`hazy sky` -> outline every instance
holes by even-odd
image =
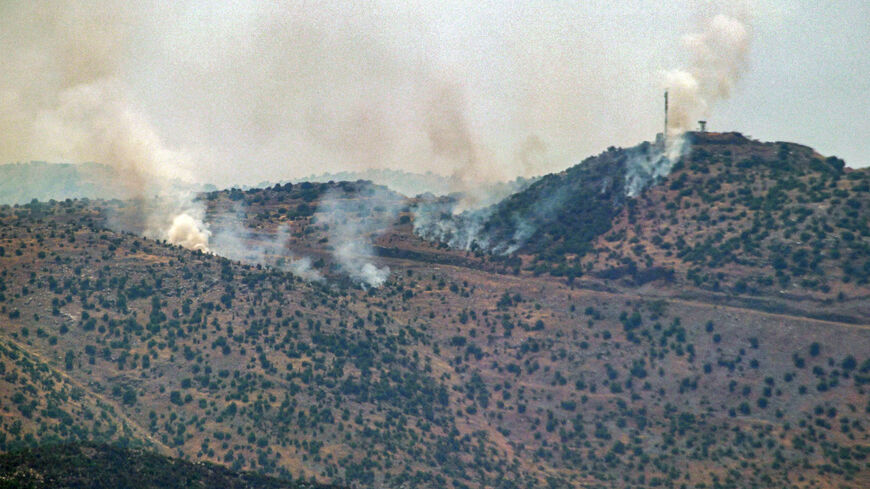
[[[54,161],[100,161],[133,171],[157,172],[221,184],[278,180],[326,171],[383,167],[451,174],[470,179],[505,178],[561,170],[611,145],[626,146],[654,137],[662,125],[662,89],[665,72],[690,68],[693,52],[686,45],[686,35],[702,33],[716,15],[725,12],[745,23],[746,52],[739,50],[730,97],[716,100],[706,116],[709,130],[737,130],[763,140],[788,140],[812,146],[824,154],[837,154],[855,168],[870,164],[870,1],[825,2],[757,0],[753,2],[655,1],[516,2],[290,1],[266,6],[254,1],[139,2],[135,8],[119,2],[43,2],[0,0],[0,135],[0,161],[7,162],[35,159]]]
[[[722,105],[712,118],[713,129],[736,128],[759,139],[793,141],[811,146],[823,154],[841,156],[852,167],[870,167],[870,48],[870,2],[839,0],[828,2],[801,1],[787,2],[762,2],[761,15],[757,16],[749,70],[729,102]]]

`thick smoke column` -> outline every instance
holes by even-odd
[[[182,246],[189,249],[203,251],[208,251],[208,241],[210,233],[201,229],[197,221],[188,214],[184,213],[174,217],[170,228],[167,232],[168,241]]]
[[[124,194],[143,205],[138,214],[142,220],[133,226],[148,236],[197,250],[207,251],[209,234],[200,218],[203,210],[186,195],[170,195],[167,203],[156,205],[145,201],[158,179],[181,177],[189,157],[182,152],[168,148],[146,117],[131,100],[120,74],[124,53],[122,48],[132,14],[130,10],[112,2],[90,5],[86,2],[33,2],[3,2],[0,6],[0,40],[2,38],[4,74],[0,83],[0,161],[23,157],[72,161],[94,161],[110,165],[117,170]]]
[[[690,53],[690,63],[687,68],[668,71],[664,75],[663,84],[670,90],[671,104],[669,132],[678,134],[690,129],[698,119],[708,118],[716,102],[728,98],[747,65],[752,31],[749,21],[748,8],[744,1],[722,2],[701,2],[697,5],[702,14],[698,31],[683,36],[683,44]]]

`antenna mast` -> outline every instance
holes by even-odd
[[[665,93],[665,132],[662,133],[662,139],[667,147],[668,142],[668,92],[666,88]]]

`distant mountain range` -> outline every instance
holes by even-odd
[[[474,183],[464,182],[456,178],[436,174],[431,172],[419,173],[388,169],[369,169],[361,171],[348,171],[333,173],[326,173],[285,181],[295,183],[308,182],[351,181],[366,180],[378,185],[383,185],[394,191],[409,197],[430,194],[438,196],[452,194],[459,194],[467,192],[472,187],[477,197],[485,196],[487,204],[497,202],[505,197],[525,188],[540,177],[525,178],[519,177],[511,181]]]
[[[447,194],[456,191],[459,187],[460,182],[452,178],[430,172],[422,173],[417,173],[388,169],[368,169],[360,171],[346,171],[308,176],[287,181],[294,183],[306,181],[311,182],[347,181],[368,180],[376,184],[386,186],[404,195],[413,197],[419,194],[430,193],[437,195]]]
[[[0,204],[24,204],[36,199],[40,201],[86,198],[121,199],[130,197],[117,170],[108,165],[93,162],[77,164],[33,161],[0,165]],[[309,182],[350,181],[367,180],[379,185],[384,185],[397,192],[410,197],[422,194],[444,195],[463,190],[468,186],[453,178],[431,173],[417,173],[387,169],[368,169],[370,170],[327,173],[276,182],[265,181],[253,186],[241,185],[234,186],[243,190],[269,187],[279,184]],[[210,184],[197,184],[176,180],[153,178],[148,193],[155,194],[183,191],[206,192],[217,190],[217,186]],[[483,184],[482,192],[487,194],[493,202],[524,188],[536,179],[518,178],[512,181]],[[480,185],[475,185],[476,191],[481,191]]]
[[[112,166],[93,162],[77,164],[32,161],[25,163],[16,163],[0,165],[0,204],[14,205],[27,203],[35,199],[42,201],[83,198],[122,199],[131,197],[122,177]],[[212,185],[193,184],[176,179],[153,178],[147,193],[159,194],[165,192],[190,191],[209,191],[217,189]]]

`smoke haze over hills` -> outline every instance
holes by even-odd
[[[135,194],[152,175],[181,177],[223,185],[296,177],[319,170],[340,171],[378,167],[437,172],[461,181],[500,180],[543,174],[569,165],[595,148],[588,143],[606,133],[624,133],[626,143],[650,137],[657,126],[636,123],[638,115],[613,108],[634,102],[611,79],[656,93],[655,71],[639,65],[626,48],[637,41],[636,22],[655,21],[660,12],[631,11],[616,19],[591,7],[469,6],[459,2],[415,7],[389,1],[351,7],[339,2],[288,2],[274,7],[246,1],[222,6],[187,1],[166,9],[146,2],[133,7],[111,2],[11,2],[3,5],[4,64],[12,74],[2,81],[3,136],[0,162],[40,159],[101,162],[120,169]],[[601,23],[619,26],[619,38],[597,26]]]
[[[57,442],[108,441],[298,481],[299,487],[455,488],[870,487],[870,168],[859,158],[870,151],[870,55],[870,3],[842,0],[815,5],[806,0],[665,0],[661,2],[308,1],[0,0],[0,453]],[[116,456],[109,465],[86,446],[62,464],[81,485],[125,466],[132,481],[160,469],[154,458]],[[14,455],[0,457],[1,481],[56,484],[58,470],[41,471]],[[662,121],[662,92],[670,89],[670,126]],[[852,156],[815,143],[820,139],[852,149]],[[211,484],[201,470],[186,485]],[[693,130],[699,119],[709,119],[709,132]],[[802,129],[818,138],[792,137]]]
[[[561,169],[612,144],[627,145],[649,138],[660,128],[662,73],[693,75],[708,105],[734,84],[718,82],[742,71],[748,87],[710,123],[714,129],[740,129],[766,139],[780,139],[757,118],[780,117],[778,95],[788,84],[815,85],[785,63],[806,64],[800,58],[777,56],[777,50],[808,36],[794,9],[761,0],[750,2],[669,2],[641,8],[635,5],[518,5],[445,3],[408,6],[398,2],[374,2],[352,8],[333,2],[291,3],[267,7],[251,1],[222,5],[191,1],[167,7],[146,1],[133,6],[112,2],[3,2],[0,57],[8,73],[0,84],[3,129],[0,162],[36,160],[91,161],[117,165],[136,175],[139,167],[225,186],[298,177],[306,174],[381,167],[491,179],[536,175]],[[847,59],[852,72],[860,72],[868,57],[847,50],[856,45],[826,27],[845,25],[841,35],[860,37],[862,30],[848,27],[848,19],[867,18],[845,1],[828,10],[813,12],[813,24],[836,46],[828,59],[811,46],[815,61]],[[834,122],[861,108],[860,85],[840,83],[832,66],[826,70],[848,104],[840,107],[838,95],[828,93],[828,122],[814,133],[842,137]],[[721,49],[721,41],[736,33],[735,20],[744,27],[735,49]],[[848,143],[846,160],[863,167],[858,142]],[[812,121],[791,110],[789,120],[803,133]],[[728,63],[710,62],[708,49],[726,56]],[[691,126],[699,111],[694,108],[680,121]],[[723,76],[699,76],[698,67],[705,67]],[[755,78],[760,67],[769,89]],[[799,95],[815,107],[817,99]],[[860,120],[853,129],[867,132]],[[766,99],[778,109],[764,109]],[[753,40],[751,59],[747,46]]]
[[[750,66],[749,41],[755,39],[755,22],[768,27],[778,12],[764,2],[682,2],[641,9],[634,6],[548,6],[446,3],[413,6],[387,1],[351,6],[339,2],[217,5],[193,1],[167,7],[147,2],[133,6],[110,2],[8,2],[0,6],[4,64],[8,74],[0,83],[0,161],[44,159],[106,163],[121,174],[124,194],[142,198],[156,179],[171,177],[223,185],[292,178],[316,172],[388,168],[417,172],[433,171],[449,178],[451,190],[468,191],[483,181],[496,181],[557,171],[610,144],[632,144],[651,137],[659,127],[661,86],[672,87],[672,129],[685,130],[730,94]],[[171,214],[147,216],[148,235],[183,243],[195,242],[204,250],[209,230],[195,218],[203,212],[189,195],[181,193],[172,197]],[[174,230],[173,223],[195,225]]]

